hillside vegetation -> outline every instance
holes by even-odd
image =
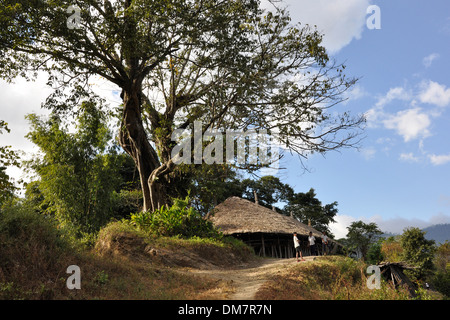
[[[17,208],[12,208],[0,214],[0,257],[0,299],[222,299],[235,290],[230,283],[216,277],[207,277],[221,270],[231,270],[239,266],[259,265],[258,259],[244,243],[231,238],[206,238],[192,237],[188,239],[156,235],[139,229],[127,221],[119,221],[111,223],[101,230],[93,248],[87,248],[70,239],[49,220],[38,214]],[[268,281],[256,291],[255,299],[410,299],[405,291],[393,289],[388,283],[383,282],[381,290],[369,290],[366,286],[365,263],[348,258],[333,256],[298,264],[291,263],[267,276]],[[67,289],[66,282],[69,276],[66,272],[68,265],[78,265],[81,270],[81,289]],[[188,270],[208,270],[203,275],[192,273]]]
[[[244,245],[235,241],[193,238],[189,240],[178,238],[150,236],[130,225],[122,222],[111,223],[101,230],[94,249],[84,247],[69,237],[45,217],[21,208],[11,208],[2,212],[0,218],[0,299],[203,299],[208,298],[208,292],[223,285],[217,281],[193,276],[187,276],[176,271],[173,267],[221,267],[233,262],[244,261],[251,258],[248,248]],[[65,272],[69,265],[78,265],[81,270],[81,289],[68,290],[66,282],[70,275]]]
[[[322,257],[312,262],[299,264],[280,273],[273,275],[270,280],[260,289],[256,296],[256,299],[284,300],[406,300],[410,298],[406,290],[400,289],[394,289],[389,283],[382,281],[381,289],[372,290],[367,287],[367,278],[366,271],[367,265],[363,262],[340,256],[331,256],[327,257]]]

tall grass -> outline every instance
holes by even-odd
[[[366,264],[361,261],[357,261],[349,258],[337,256],[324,257],[315,261],[306,263],[301,263],[296,266],[284,271],[282,274],[276,275],[257,293],[257,299],[303,300],[402,300],[409,299],[408,293],[402,289],[396,290],[389,283],[382,281],[380,289],[369,289],[367,286]]]
[[[61,231],[56,228],[52,221],[21,206],[14,206],[0,210],[0,298],[6,299],[27,298],[52,298],[55,291],[63,287],[66,283],[60,280],[61,276],[65,271],[76,251],[75,247],[70,243]]]

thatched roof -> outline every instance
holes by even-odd
[[[250,201],[237,197],[230,197],[222,203],[216,206],[214,211],[209,218],[213,223],[217,227],[226,235],[241,233],[262,233],[285,234],[292,234],[295,232],[300,235],[309,235],[310,230],[315,237],[320,237],[322,233],[315,229],[302,223],[291,217],[280,214],[274,211]]]
[[[418,268],[413,266],[412,266],[407,263],[403,261],[399,261],[401,262],[382,262],[377,265],[379,267],[383,270],[385,268],[394,266],[399,268],[400,269],[415,270]]]

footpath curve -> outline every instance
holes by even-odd
[[[304,261],[297,262],[295,258],[291,259],[277,259],[269,258],[259,259],[249,264],[230,269],[208,269],[204,270],[198,269],[189,269],[187,272],[194,275],[201,276],[225,282],[234,289],[228,294],[227,294],[225,299],[230,300],[253,300],[259,288],[275,274],[290,266],[301,263],[307,263],[317,258],[313,256],[304,257]]]

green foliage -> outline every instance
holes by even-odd
[[[56,229],[54,221],[31,211],[26,207],[18,204],[9,207],[0,209],[0,233],[2,240],[3,248],[9,246],[7,245],[13,242],[19,242],[25,239],[28,243],[23,243],[24,246],[31,245],[33,241],[37,241],[46,245],[60,247],[64,247],[64,242],[62,239],[65,235]]]
[[[402,261],[403,251],[403,249],[400,242],[400,238],[398,237],[389,237],[389,238],[384,241],[383,241],[381,249],[382,255],[383,253],[384,260],[391,262],[398,262]]]
[[[300,192],[294,194],[289,198],[289,202],[284,209],[284,211],[287,215],[291,213],[303,223],[307,225],[310,221],[312,227],[318,230],[325,232],[332,237],[330,229],[328,226],[330,223],[335,222],[334,218],[338,212],[337,205],[339,203],[335,202],[329,204],[323,205],[317,197],[315,191],[312,187],[308,192],[304,193]]]
[[[122,181],[118,170],[122,157],[107,145],[112,137],[106,126],[107,117],[91,103],[83,102],[76,120],[77,129],[75,133],[71,133],[65,128],[62,120],[54,113],[49,119],[43,120],[32,114],[27,117],[31,124],[31,130],[27,137],[40,148],[41,156],[34,159],[28,165],[31,170],[37,173],[39,179],[29,185],[27,189],[28,203],[41,212],[55,217],[61,226],[78,236],[96,231],[114,215],[113,209],[115,204],[114,194]]]
[[[403,249],[402,259],[418,267],[418,271],[413,273],[416,277],[421,278],[425,276],[433,267],[433,261],[434,255],[436,251],[435,240],[427,240],[425,237],[425,233],[418,228],[408,228],[404,230],[404,231],[400,239],[400,242]]]
[[[0,77],[10,80],[19,75],[32,78],[26,71],[42,71],[48,74],[48,83],[57,88],[45,103],[46,107],[56,112],[77,110],[79,100],[89,100],[92,94],[91,76],[100,77],[122,89],[120,143],[140,167],[142,187],[148,183],[151,172],[165,166],[158,177],[170,192],[174,165],[170,157],[174,144],[169,139],[174,128],[191,128],[195,120],[203,121],[211,129],[230,130],[263,129],[278,133],[278,139],[291,151],[306,158],[311,154],[355,146],[365,121],[363,115],[351,116],[349,112],[340,113],[330,109],[345,100],[345,92],[356,83],[356,79],[346,77],[343,72],[345,66],[335,63],[328,55],[322,44],[323,35],[315,28],[308,25],[294,25],[287,10],[276,7],[267,10],[256,0],[205,0],[200,2],[188,0],[173,1],[159,0],[112,1],[78,0],[75,4],[81,8],[80,26],[73,29],[67,27],[67,7],[74,4],[72,0],[37,1],[17,0],[0,0]],[[163,199],[150,199],[148,188],[143,188],[145,209],[167,202],[164,196],[152,194]],[[146,96],[147,90],[165,98],[158,102]],[[90,141],[94,147],[103,140],[94,138]],[[61,168],[68,174],[71,168]]]
[[[450,269],[449,267],[446,271],[442,271],[440,270],[435,273],[431,279],[431,283],[435,288],[438,291],[443,294],[446,298],[446,299],[450,299]]]
[[[178,192],[174,197],[182,198],[186,196],[189,190],[191,195],[196,195],[191,198],[191,205],[204,215],[211,211],[216,205],[224,201],[229,197],[234,196],[242,196],[243,186],[237,171],[230,166],[226,164],[196,165],[181,165],[175,170],[185,183],[174,183],[174,188]]]
[[[145,211],[131,215],[131,223],[141,230],[145,230],[160,236],[179,236],[188,238],[196,236],[199,237],[218,237],[219,233],[214,227],[212,223],[202,217],[200,213],[193,208],[189,206],[189,196],[184,199],[174,199],[171,208],[163,207],[153,212]]]
[[[18,156],[17,152],[11,150],[11,146],[0,146],[0,206],[13,198],[16,188],[14,184],[6,172],[7,166],[14,166],[19,167]],[[5,121],[0,120],[0,134],[3,134],[3,130],[9,133],[10,131]]]
[[[264,176],[257,180],[246,179],[242,181],[243,191],[243,196],[249,200],[254,201],[255,199],[254,193],[256,192],[258,199],[258,203],[263,206],[270,208],[277,202],[286,202],[291,199],[294,193],[293,189],[287,184],[282,183],[278,177],[270,176]]]
[[[94,280],[98,285],[103,286],[101,285],[106,285],[109,281],[109,275],[103,270],[102,270],[97,273],[95,278]]]
[[[347,236],[347,242],[349,249],[357,251],[361,253],[363,259],[367,258],[367,253],[371,245],[377,240],[376,237],[382,233],[381,231],[375,223],[371,223],[367,224],[362,221],[351,222],[353,223],[348,227],[347,226],[348,231]]]
[[[0,209],[0,299],[26,299],[33,298],[48,299],[51,294],[47,287],[50,286],[54,288],[60,286],[60,282],[55,283],[58,274],[61,274],[74,261],[73,257],[78,253],[78,246],[75,246],[61,230],[57,229],[53,220],[34,212],[25,206],[17,204]],[[67,261],[69,256],[72,256],[71,262]]]
[[[274,275],[270,284],[258,292],[257,299],[271,299],[290,300],[294,299],[307,300],[405,300],[409,299],[407,292],[402,290],[395,290],[386,282],[382,280],[380,289],[372,290],[367,287],[367,277],[366,272],[367,266],[363,261],[339,256],[327,256],[327,257],[306,263],[297,265],[280,274]]]
[[[416,295],[413,300],[433,300],[433,298],[427,290],[421,287],[418,287],[415,291],[415,295]]]
[[[432,284],[436,289],[438,291],[444,295],[446,299],[450,299],[450,242],[446,241],[445,243],[441,245],[437,248],[435,256],[434,263],[437,269],[437,270],[431,279]]]
[[[450,242],[446,241],[446,242],[437,247],[435,257],[434,263],[436,267],[439,271],[445,271],[450,269]]]
[[[383,239],[380,239],[376,242],[371,244],[367,253],[367,263],[375,265],[378,264],[384,260],[384,257],[382,251],[382,247]]]
[[[137,189],[131,190],[122,189],[118,192],[114,192],[113,197],[114,206],[113,204],[114,217],[119,219],[122,218],[129,218],[131,214],[141,211],[142,207],[142,191]]]

